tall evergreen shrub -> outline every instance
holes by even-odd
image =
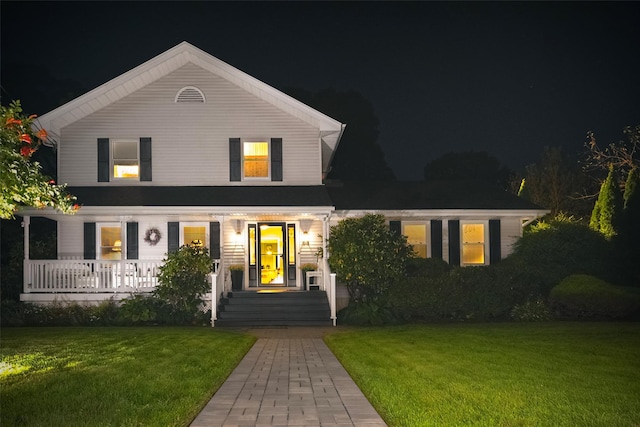
[[[622,195],[618,186],[618,176],[613,166],[610,166],[608,175],[602,185],[590,219],[590,226],[593,230],[601,232],[604,236],[610,239],[620,234],[623,223],[623,200]]]

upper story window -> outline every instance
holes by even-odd
[[[120,139],[98,138],[97,143],[97,167],[98,165],[97,178],[97,182],[108,182],[112,180],[123,181],[152,181],[152,154],[151,145],[152,141],[150,137],[143,137],[138,139]]]
[[[488,229],[487,224],[480,222],[465,222],[461,224],[461,265],[484,265],[488,263],[487,255],[488,235]]]
[[[229,138],[229,159],[230,181],[258,180],[283,181],[283,147],[282,138],[258,139],[247,139],[243,141],[241,138]]]
[[[139,158],[138,141],[133,140],[129,141],[120,141],[116,140],[112,142],[112,164],[113,178],[122,179],[139,179]]]
[[[259,142],[243,142],[243,174],[244,178],[269,178],[269,144],[266,140]]]

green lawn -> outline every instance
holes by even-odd
[[[324,339],[378,411],[390,426],[626,426],[640,426],[640,323],[563,323],[551,322],[530,324],[468,324],[407,326],[361,329],[330,335]]]
[[[186,426],[193,419],[227,377],[255,341],[253,337],[206,328],[114,328],[50,328],[2,328],[0,342],[0,426]]]

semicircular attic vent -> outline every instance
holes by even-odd
[[[175,98],[175,103],[205,103],[205,97],[203,93],[197,88],[192,86],[188,86],[179,90]]]

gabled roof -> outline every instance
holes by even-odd
[[[182,42],[176,46],[81,96],[39,117],[39,125],[55,137],[59,137],[62,128],[115,102],[189,63],[194,64],[238,86],[248,92],[311,125],[318,128],[323,142],[323,158],[323,170],[327,171],[331,157],[331,153],[335,151],[345,125],[218,59],[186,42]]]
[[[336,210],[395,210],[516,210],[539,211],[542,215],[545,210],[526,200],[509,193],[495,186],[481,181],[452,180],[450,181],[416,181],[412,182],[392,181],[384,182],[380,181],[340,182],[327,183],[327,190]]]

